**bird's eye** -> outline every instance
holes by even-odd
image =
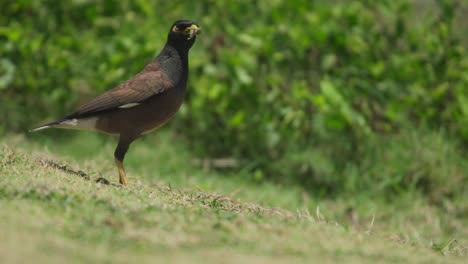
[[[181,30],[176,26],[177,25],[173,26],[172,31],[174,32],[178,32]]]

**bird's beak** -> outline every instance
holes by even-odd
[[[201,33],[201,29],[196,25],[194,24],[184,30],[187,32],[188,36],[187,40],[188,39],[189,40],[196,36],[197,34]]]

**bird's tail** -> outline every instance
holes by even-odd
[[[43,125],[33,129],[29,130],[29,132],[34,132],[50,128],[54,127],[62,123],[68,119],[65,118],[63,119],[57,120]]]
[[[77,130],[96,130],[96,125],[98,118],[94,117],[79,118],[71,115],[66,117],[38,127],[31,130],[29,132],[33,132],[42,130],[50,128],[74,129]]]

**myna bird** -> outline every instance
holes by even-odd
[[[165,46],[159,55],[140,72],[132,78],[118,86],[100,95],[78,108],[75,112],[60,119],[31,130],[36,131],[48,128],[57,128],[100,131],[109,134],[119,136],[119,142],[114,155],[119,174],[119,182],[124,185],[128,184],[125,171],[122,163],[130,144],[136,139],[147,133],[160,127],[175,115],[182,103],[185,96],[188,76],[188,53],[195,41],[200,29],[195,22],[187,20],[178,20],[171,26]]]

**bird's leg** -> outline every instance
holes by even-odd
[[[119,178],[119,183],[123,185],[128,185],[128,183],[122,161],[116,158],[115,157],[115,161],[118,168]]]
[[[125,141],[121,138],[117,147],[114,154],[115,162],[117,166],[119,175],[119,183],[123,185],[127,185],[128,183],[123,165],[123,160],[127,151],[129,147],[129,143]]]

